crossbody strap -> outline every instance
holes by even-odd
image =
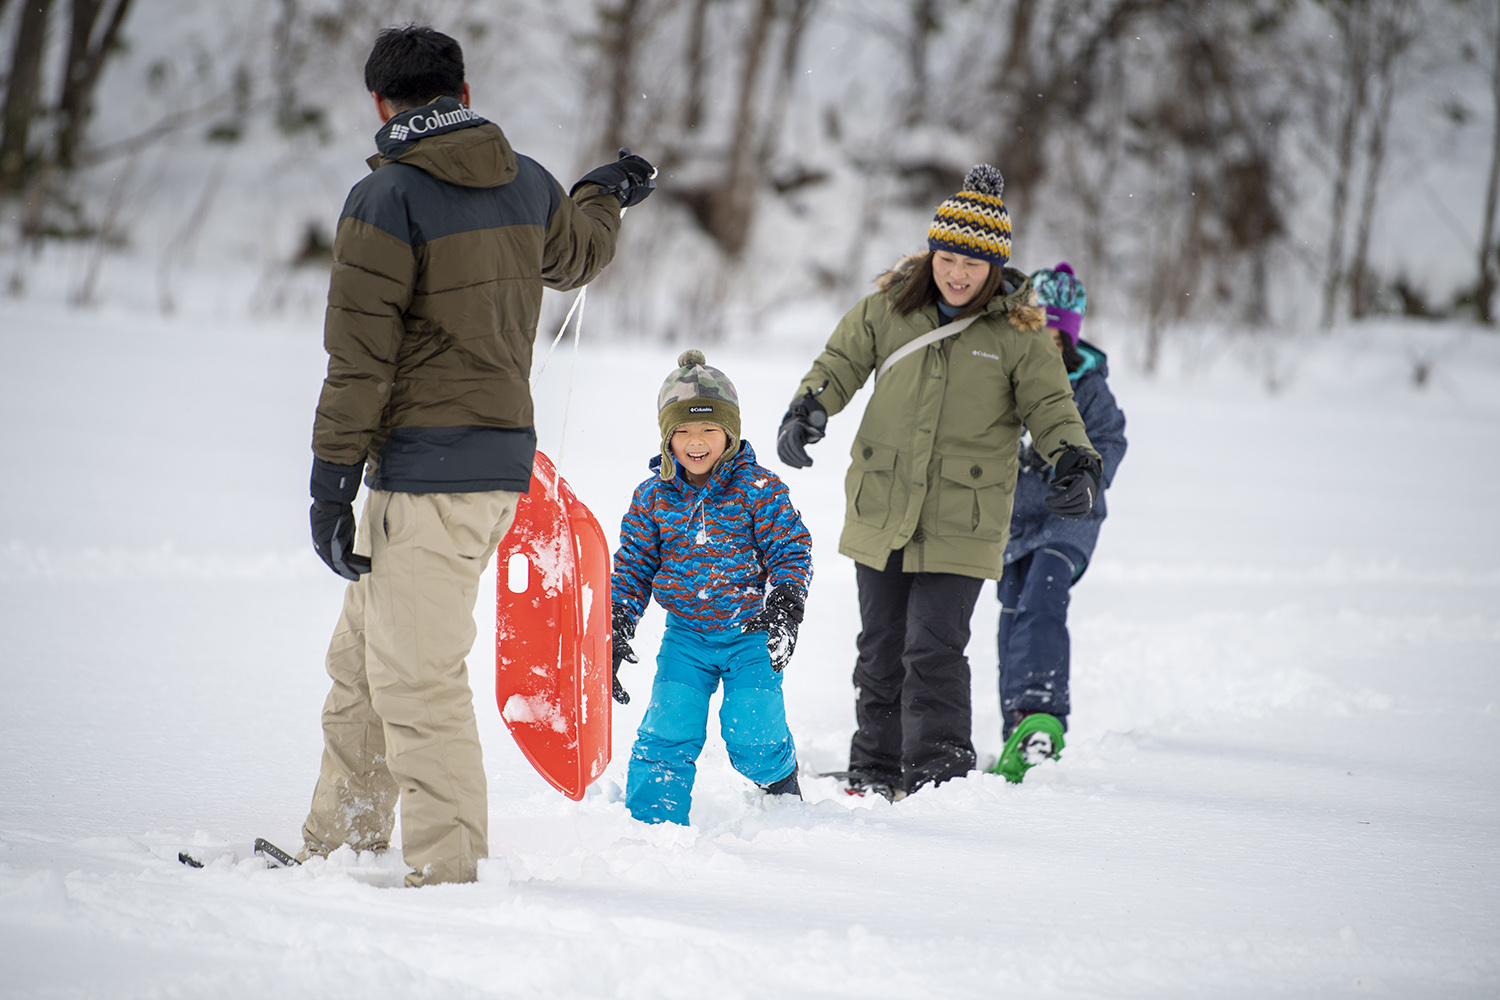
[[[890,355],[879,368],[875,376],[875,384],[897,362],[911,354],[947,337],[960,333],[980,317],[978,313],[943,325],[905,344]]]

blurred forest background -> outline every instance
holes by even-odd
[[[630,216],[618,261],[600,280],[589,310],[613,335],[679,339],[825,330],[899,254],[923,247],[927,219],[976,161],[1000,167],[1016,234],[1014,264],[1028,270],[1069,259],[1089,283],[1091,310],[1141,330],[1145,368],[1155,366],[1163,338],[1185,327],[1306,332],[1382,314],[1495,322],[1500,145],[1500,0],[542,0],[203,0],[1,0],[0,298],[59,294],[80,305],[129,300],[169,313],[185,308],[316,311],[325,282],[330,237],[345,191],[361,175],[377,124],[360,76],[373,34],[388,23],[429,22],[464,44],[476,107],[565,184],[627,145],[661,166],[660,192]]]

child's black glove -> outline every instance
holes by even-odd
[[[627,641],[634,637],[635,622],[620,604],[612,604],[612,653],[613,659],[612,696],[616,702],[623,705],[629,703],[630,697],[619,680],[618,673],[622,662],[638,663],[638,658]]]
[[[818,442],[824,437],[827,420],[826,411],[809,389],[804,397],[799,398],[793,402],[784,416],[777,438],[777,454],[782,462],[794,468],[810,467],[814,461],[806,454],[805,445]]]
[[[570,196],[585,184],[596,184],[614,193],[618,198],[622,208],[628,208],[645,200],[656,188],[656,168],[641,156],[629,152],[628,148],[621,148],[617,162],[600,166],[585,174],[573,187]]]
[[[1046,476],[1050,471],[1050,466],[1030,442],[1023,442],[1018,445],[1018,463],[1021,472],[1031,473]]]
[[[1064,443],[1065,452],[1056,464],[1052,482],[1055,491],[1043,500],[1051,511],[1061,517],[1069,519],[1081,519],[1088,516],[1099,493],[1101,478],[1101,466],[1095,457],[1075,446]]]
[[[314,501],[310,509],[310,525],[315,551],[334,572],[351,581],[357,581],[362,574],[372,570],[369,558],[354,553],[355,520],[352,504],[358,490],[363,465],[339,466],[315,458],[310,479],[310,491]]]
[[[773,671],[780,673],[793,656],[799,626],[804,616],[805,596],[792,585],[784,583],[774,586],[766,597],[764,608],[743,622],[742,633],[761,631],[767,632],[767,648]]]

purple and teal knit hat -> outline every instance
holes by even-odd
[[[1081,323],[1087,304],[1085,288],[1068,263],[1062,262],[1051,269],[1040,269],[1031,276],[1038,303],[1045,309],[1047,327],[1063,331],[1076,347],[1080,337]]]

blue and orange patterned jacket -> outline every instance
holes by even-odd
[[[670,613],[706,630],[717,631],[735,626],[762,608],[767,589],[784,582],[794,585],[804,596],[811,581],[811,538],[781,479],[757,463],[749,442],[742,442],[738,454],[715,468],[703,488],[687,483],[680,468],[670,481],[656,476],[660,455],[649,464],[654,474],[637,488],[622,523],[612,578],[613,600],[638,621],[652,595]]]

